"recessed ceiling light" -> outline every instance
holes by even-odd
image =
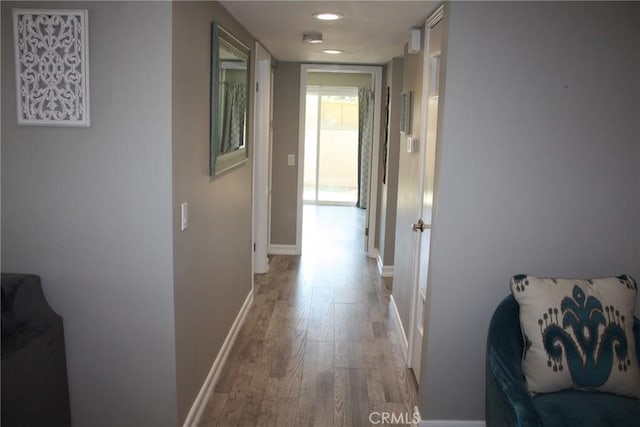
[[[323,41],[323,37],[322,33],[312,32],[308,33],[304,33],[303,36],[303,42],[311,44],[315,44],[322,43]]]
[[[335,49],[326,49],[321,51],[324,53],[329,54],[339,54],[343,53],[343,51]]]
[[[344,15],[338,13],[322,12],[320,13],[314,13],[313,16],[315,19],[327,21],[331,21],[343,19]]]

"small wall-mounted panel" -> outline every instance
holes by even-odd
[[[408,43],[408,53],[413,54],[420,52],[421,48],[421,29],[414,29],[416,28],[412,29],[410,33],[410,37]]]
[[[431,61],[430,66],[431,68],[430,73],[431,77],[430,82],[431,87],[430,88],[430,96],[438,96],[439,91],[440,79],[440,54],[431,57]]]
[[[407,134],[411,132],[411,92],[405,92],[401,94],[400,127],[400,132]]]

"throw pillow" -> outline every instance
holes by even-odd
[[[522,363],[523,371],[528,389],[532,393],[552,392],[570,388],[587,389],[613,393],[640,398],[640,372],[633,329],[635,301],[638,290],[635,280],[628,275],[598,279],[565,279],[543,278],[518,274],[511,279],[511,290],[520,307],[520,320],[525,346]]]

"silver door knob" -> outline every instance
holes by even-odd
[[[420,220],[416,223],[412,224],[412,230],[414,231],[418,231],[423,232],[425,228],[425,224],[422,219],[418,219]]]

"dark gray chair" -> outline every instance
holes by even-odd
[[[1,365],[1,423],[3,427],[22,426],[36,427],[40,426],[55,427],[71,426],[70,411],[66,364],[64,335],[62,318],[51,309],[43,294],[39,277],[34,275],[14,274],[2,273],[1,279],[2,338]]]

